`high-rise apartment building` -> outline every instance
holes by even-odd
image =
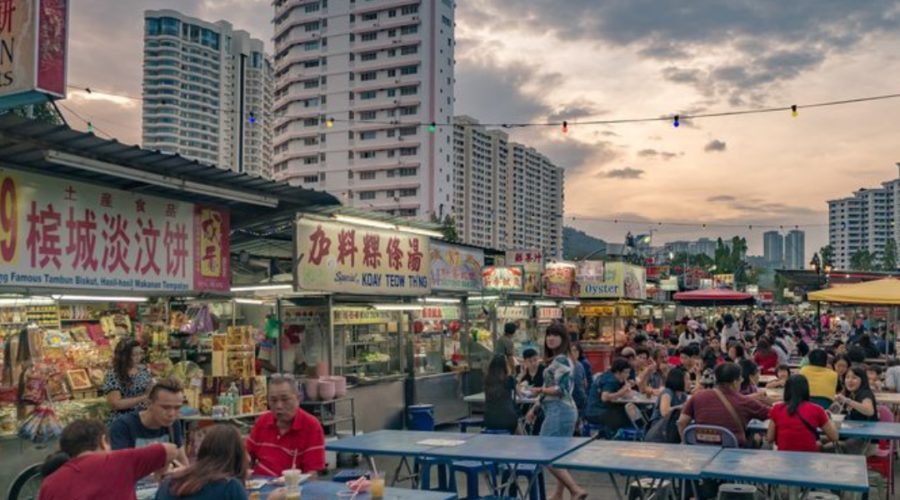
[[[850,197],[829,201],[829,243],[834,251],[834,269],[850,269],[853,255],[863,249],[875,256],[875,262],[879,263],[886,243],[892,238],[896,241],[900,241],[900,232],[896,223],[900,219],[900,178],[882,183],[882,187],[870,189],[861,188]]]
[[[804,231],[795,229],[788,232],[784,239],[784,264],[785,269],[794,270],[801,270],[807,268],[807,263],[805,257],[805,235]]]
[[[783,267],[785,260],[785,241],[784,236],[777,231],[768,231],[763,234],[764,242],[764,252],[763,256],[766,263],[777,268]]]
[[[509,141],[506,133],[499,130],[487,130],[474,119],[466,116],[454,117],[453,141],[454,149],[454,217],[458,234],[464,243],[498,249],[541,249],[548,257],[562,257],[562,216],[564,209],[564,170],[556,166],[547,158],[532,148]]]
[[[145,11],[143,86],[143,147],[180,155],[227,169],[268,177],[272,175],[272,118],[273,68],[264,51],[263,41],[251,37],[246,31],[236,30],[226,20],[212,23],[184,15],[174,10]]]
[[[453,213],[453,152],[451,119],[454,105],[454,2],[450,0],[275,0],[275,115],[274,178],[333,193],[348,205],[408,217],[442,217]]]

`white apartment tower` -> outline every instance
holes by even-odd
[[[453,153],[451,120],[454,104],[454,0],[275,0],[275,115],[274,178],[332,193],[348,205],[405,217],[427,218],[453,214]]]
[[[272,118],[273,68],[264,51],[264,43],[223,20],[212,23],[184,15],[174,10],[145,11],[143,86],[143,147],[180,155],[227,169],[271,178],[272,156]]]
[[[900,240],[896,222],[900,211],[900,178],[882,183],[882,188],[860,189],[850,197],[829,201],[829,244],[834,248],[834,268],[839,269],[850,269],[850,263],[854,254],[861,250],[867,250],[876,257],[876,261],[880,259],[885,245],[890,238]]]
[[[564,169],[556,166],[542,154],[524,145],[508,141],[508,134],[499,130],[488,130],[472,117],[458,115],[454,120],[453,136],[455,193],[453,213],[458,234],[464,243],[502,250],[517,249],[541,249],[547,257],[561,258],[562,254],[562,229],[564,205]]]

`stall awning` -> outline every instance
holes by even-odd
[[[688,305],[750,305],[754,303],[754,297],[750,294],[735,291],[726,289],[704,289],[677,293],[673,296],[675,301]]]
[[[826,302],[856,304],[891,305],[900,305],[900,280],[890,278],[835,287],[808,294],[808,300],[818,302]]]

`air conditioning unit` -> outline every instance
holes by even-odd
[[[419,19],[420,18],[416,15],[413,15],[411,19],[415,21],[418,21]]]

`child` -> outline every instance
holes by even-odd
[[[776,380],[767,383],[765,388],[783,388],[791,374],[789,366],[782,364],[777,367],[776,372]]]
[[[870,387],[872,391],[877,392],[882,391],[882,383],[881,378],[882,370],[880,366],[874,365],[870,365],[866,367],[866,372]]]

